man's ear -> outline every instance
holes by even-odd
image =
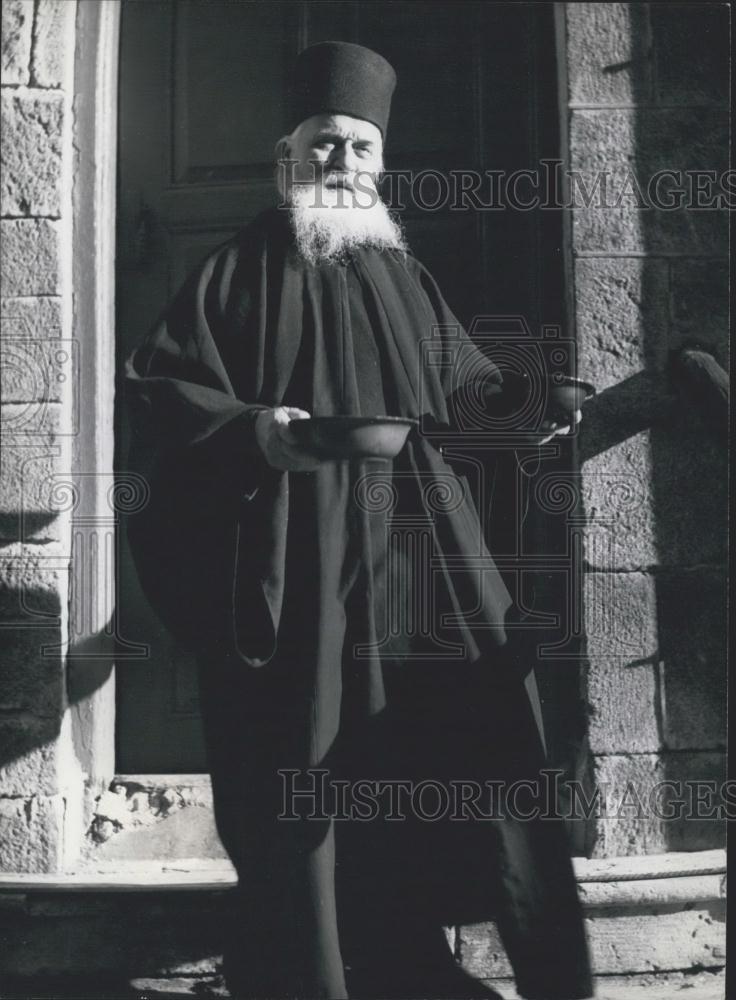
[[[290,158],[291,149],[289,136],[282,136],[276,143],[274,153],[276,161],[278,161]]]

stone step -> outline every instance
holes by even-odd
[[[221,976],[203,977],[135,978],[125,981],[92,980],[88,978],[59,980],[28,978],[7,983],[3,993],[4,1000],[67,1000],[174,1000],[195,998],[231,998]],[[710,1000],[725,1000],[726,992],[725,971],[721,969],[708,972],[599,977],[595,981],[595,1000]],[[486,981],[499,995],[499,1000],[521,1000],[510,980]]]

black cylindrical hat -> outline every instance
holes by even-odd
[[[313,115],[327,113],[344,114],[370,121],[380,129],[385,139],[389,116],[391,99],[396,83],[396,74],[386,59],[371,49],[352,43],[336,41],[325,41],[306,48],[298,55],[292,80],[292,128]]]

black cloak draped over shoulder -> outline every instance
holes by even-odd
[[[192,274],[126,367],[135,438],[130,463],[149,477],[150,501],[128,521],[131,547],[144,591],[170,631],[198,650],[206,685],[245,685],[248,704],[224,706],[263,740],[266,705],[289,723],[288,748],[273,751],[282,767],[341,767],[358,744],[351,736],[396,715],[398,729],[432,736],[446,730],[445,777],[534,778],[545,763],[532,663],[519,656],[505,628],[513,613],[512,600],[486,546],[466,475],[445,460],[429,428],[452,427],[462,394],[480,392],[488,400],[503,396],[502,373],[473,344],[444,301],[433,278],[413,256],[363,247],[338,264],[310,266],[296,253],[286,212],[270,209],[216,251]],[[474,831],[472,858],[462,878],[452,868],[437,913],[441,921],[497,919],[523,996],[580,998],[590,995],[589,967],[574,881],[561,822],[504,820]],[[299,406],[315,416],[391,414],[421,421],[396,460],[327,462],[311,473],[283,473],[268,466],[255,443],[254,424],[259,410],[280,405]],[[334,824],[331,820],[293,848],[306,867],[291,871],[288,893],[303,876],[305,906],[315,930],[308,947],[321,956],[304,988],[322,996],[342,996],[337,894]],[[248,839],[248,824],[228,824],[217,821],[243,885],[257,885],[274,833]],[[479,903],[471,871],[492,870],[493,899]],[[258,785],[257,764],[250,762],[241,775]],[[251,802],[248,822],[261,823]]]

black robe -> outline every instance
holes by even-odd
[[[445,781],[534,779],[546,762],[531,659],[515,631],[513,602],[487,548],[463,465],[445,461],[436,434],[457,424],[457,409],[473,399],[502,398],[502,374],[469,340],[426,269],[412,256],[363,248],[339,264],[309,266],[296,254],[286,214],[272,208],[209,257],[189,279],[126,367],[136,437],[131,463],[149,476],[151,499],[129,522],[129,539],[144,590],[168,628],[199,651],[205,721],[219,831],[236,866],[250,919],[240,938],[251,942],[241,987],[302,996],[344,997],[343,961],[354,970],[371,913],[370,892],[379,882],[423,901],[415,913],[437,925],[496,918],[523,996],[588,997],[590,980],[584,936],[564,831],[559,821],[404,822],[278,821],[276,770],[323,768],[348,780],[371,777]],[[328,462],[312,473],[282,473],[267,466],[255,443],[254,421],[262,407],[300,406],[315,416],[382,413],[419,419],[420,426],[394,461]],[[377,902],[373,930],[382,922]]]

